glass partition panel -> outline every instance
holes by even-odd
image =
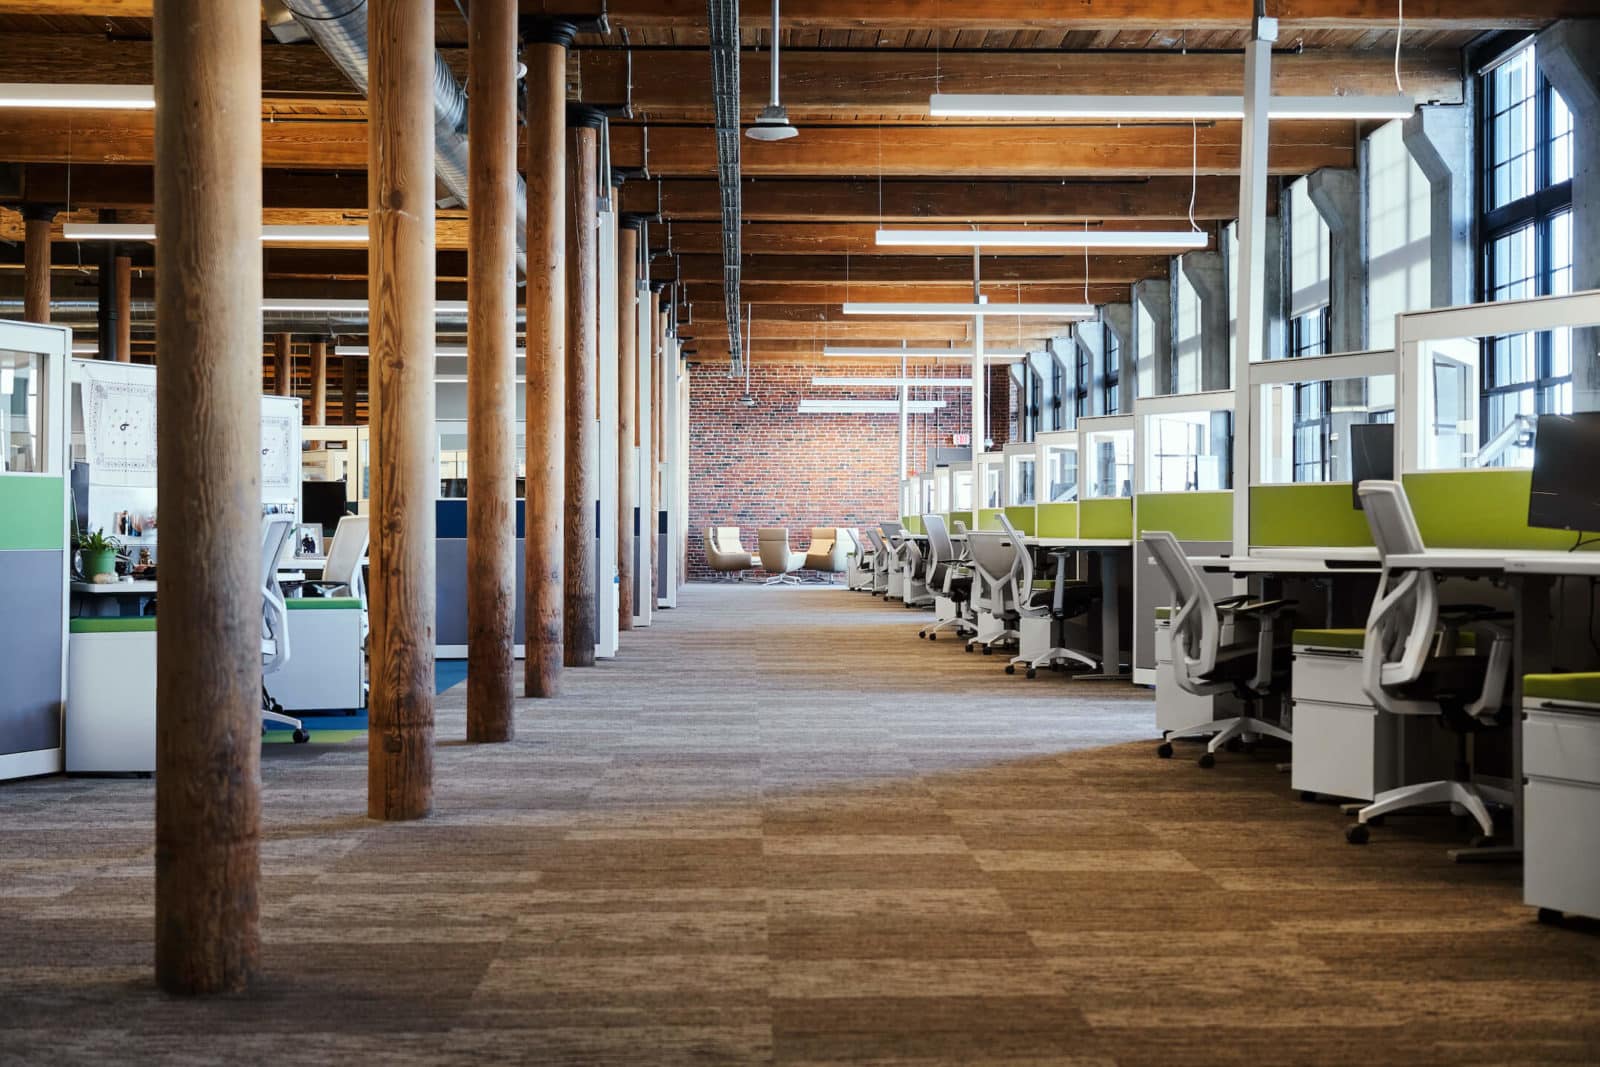
[[[1127,497],[1133,496],[1134,452],[1133,429],[1093,430],[1084,433],[1084,446],[1086,454],[1084,499]]]
[[[1232,411],[1201,411],[1144,415],[1143,492],[1217,491],[1231,488],[1232,466]]]
[[[947,513],[952,510],[952,481],[950,468],[946,466],[941,466],[936,469],[934,477],[935,487],[932,513],[940,514]]]
[[[973,480],[971,468],[964,468],[952,470],[952,511],[967,511],[972,510],[973,490]]]
[[[439,496],[445,499],[464,499],[467,495],[468,464],[467,437],[464,423],[455,421],[441,421],[436,427],[438,444]],[[525,434],[519,422],[515,438],[516,469],[517,473],[516,496],[520,499],[525,495],[525,471],[526,467]],[[367,474],[367,443],[364,435],[361,442],[363,478],[364,482]]]
[[[1351,480],[1349,426],[1364,423],[1393,423],[1395,415],[1395,391],[1393,374],[1371,377],[1269,384],[1261,386],[1259,439],[1260,453],[1258,484],[1315,483]]]
[[[1035,455],[1030,453],[1008,455],[1007,499],[1006,506],[1028,506],[1036,503],[1035,471],[1037,459]]]
[[[931,475],[922,475],[917,479],[920,504],[918,514],[938,513],[935,478]]]
[[[45,432],[44,417],[47,410],[46,384],[43,369],[44,356],[36,353],[0,349],[0,473],[42,473],[45,469]]]
[[[1469,338],[1424,341],[1418,344],[1420,438],[1419,469],[1428,470],[1532,466],[1534,427],[1539,414],[1570,414],[1573,410],[1572,330],[1556,329],[1479,339]]]
[[[1076,439],[1057,443],[1047,443],[1044,448],[1044,459],[1047,479],[1045,503],[1058,503],[1075,502],[1078,498],[1079,479],[1078,448]]]
[[[1004,468],[1002,456],[995,454],[987,454],[979,458],[979,467],[982,488],[980,508],[998,508],[1002,506],[1003,479]]]

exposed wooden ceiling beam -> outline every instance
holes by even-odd
[[[1072,54],[1031,52],[789,51],[783,55],[781,97],[794,120],[869,121],[882,114],[927,116],[930,93],[1021,93],[1047,91],[1060,93],[1239,94],[1243,76],[1242,55],[1127,51]],[[582,101],[603,105],[630,104],[636,114],[650,120],[713,122],[709,63],[704,49],[646,50],[591,50],[579,52],[575,68]],[[1370,52],[1307,52],[1274,59],[1274,92],[1289,95],[1393,94],[1395,87],[1392,55]],[[1463,92],[1463,72],[1459,51],[1405,53],[1402,68],[1406,89],[1420,102],[1460,103]],[[767,66],[752,61],[744,66],[741,87],[744,118],[752,120],[769,99]]]
[[[1101,181],[1019,181],[789,180],[770,178],[746,180],[742,188],[743,216],[747,222],[909,222],[935,220],[981,222],[1110,221],[1187,218],[1192,191],[1197,220],[1233,219],[1238,214],[1239,192],[1237,179],[1202,175],[1197,185],[1187,176]],[[669,179],[656,182],[628,182],[622,188],[622,209],[627,212],[706,222],[721,218],[717,182],[703,179]]]

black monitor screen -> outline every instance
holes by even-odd
[[[342,481],[302,481],[302,522],[322,525],[326,537],[332,535],[342,517],[346,516],[346,484]]]
[[[1600,413],[1590,412],[1570,415],[1542,415],[1538,417],[1534,449],[1534,460],[1529,501],[1528,524],[1533,527],[1593,532],[1600,531],[1600,465],[1595,460],[1600,454]]]
[[[1360,511],[1362,504],[1358,490],[1361,483],[1368,480],[1394,480],[1394,425],[1390,423],[1368,423],[1349,426],[1353,506]]]

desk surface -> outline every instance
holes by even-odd
[[[1330,546],[1288,546],[1284,547],[1253,547],[1250,551],[1250,558],[1271,559],[1302,559],[1380,564],[1380,559],[1376,547]]]
[[[1571,552],[1563,550],[1493,549],[1430,549],[1423,553],[1390,556],[1387,563],[1394,570],[1417,569],[1503,573],[1600,576],[1600,553]]]
[[[108,583],[96,583],[77,581],[71,581],[70,586],[71,592],[92,595],[145,595],[157,592],[158,584],[155,580],[139,580],[139,581]]]
[[[1251,556],[1236,557],[1216,556],[1196,556],[1189,559],[1197,567],[1208,572],[1237,574],[1356,575],[1374,575],[1381,567],[1376,560],[1352,560],[1305,557],[1273,557]]]

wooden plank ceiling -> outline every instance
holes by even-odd
[[[872,235],[880,222],[1054,224],[1128,228],[1187,227],[1191,213],[1216,247],[1218,226],[1236,213],[1239,123],[978,123],[930,119],[929,92],[1237,93],[1252,0],[1095,0],[1094,4],[1003,0],[785,0],[781,95],[802,134],[777,144],[744,143],[744,299],[754,305],[756,357],[802,357],[826,340],[966,341],[964,323],[843,322],[843,299],[967,299],[971,292],[971,258],[939,249],[878,249]],[[569,96],[613,113],[613,164],[630,175],[620,195],[621,210],[660,219],[649,228],[653,277],[676,279],[682,318],[703,358],[726,353],[705,0],[521,0],[524,15],[606,16],[605,31],[580,35],[568,62]],[[279,44],[263,26],[264,222],[357,223],[365,221],[366,107],[315,44]],[[150,113],[0,110],[0,204],[30,200],[68,205],[56,225],[116,212],[119,221],[150,221],[153,124]],[[0,81],[150,82],[150,0],[0,0]],[[1396,28],[1390,0],[1276,0],[1267,6],[1282,22],[1274,91],[1301,94],[1392,93]],[[1592,12],[1592,0],[1408,0],[1400,56],[1404,88],[1420,102],[1460,102],[1463,46],[1486,29],[1526,28]],[[1131,282],[1168,273],[1163,255],[985,255],[985,291],[992,300],[1126,301]],[[366,255],[358,248],[271,248],[264,252],[268,295],[360,295],[366,284]],[[1273,123],[1271,169],[1285,179],[1324,166],[1353,166],[1362,129],[1351,122]],[[743,109],[748,122],[766,101],[770,5],[764,0],[743,3]],[[57,297],[93,298],[100,248],[62,243],[55,250]],[[439,223],[441,296],[460,296],[465,280],[465,212],[446,209]],[[439,0],[436,25],[441,53],[464,79],[466,0]],[[14,210],[0,209],[0,294],[19,289],[21,222]],[[1012,319],[994,323],[990,334],[1033,345],[1061,327]],[[135,250],[135,297],[151,287],[155,263],[148,246]]]

